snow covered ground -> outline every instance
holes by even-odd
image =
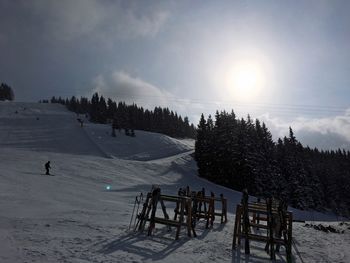
[[[136,131],[136,137],[132,138],[117,132],[117,138],[110,137],[110,126],[87,123],[82,129],[77,121],[78,116],[68,111],[61,105],[26,103],[0,102],[0,262],[148,262],[152,261],[167,262],[270,262],[262,244],[252,242],[250,257],[244,254],[244,249],[231,251],[234,217],[234,209],[241,197],[240,193],[216,185],[197,177],[195,163],[190,154],[193,152],[193,140],[176,140],[160,134]],[[128,228],[135,198],[140,192],[147,193],[153,184],[160,184],[163,193],[176,194],[179,187],[189,186],[197,191],[203,187],[218,194],[223,193],[228,199],[229,212],[227,224],[221,225],[217,219],[212,229],[206,230],[202,221],[197,228],[198,238],[188,238],[182,229],[179,241],[174,241],[175,231],[167,232],[165,226],[157,225],[153,236],[149,237],[144,233],[135,233]],[[317,220],[326,225],[331,225],[340,230],[344,230],[343,234],[325,233],[306,226],[302,223],[293,223],[294,244],[293,249],[293,258],[295,262],[350,262],[350,225],[333,222],[337,219],[334,215],[299,211],[294,209],[294,217],[301,220],[308,220],[315,225]],[[43,165],[47,160],[51,160],[53,176],[45,176]],[[283,248],[277,258],[277,262],[285,262],[285,252]]]

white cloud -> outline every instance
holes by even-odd
[[[160,106],[165,107],[170,105],[170,101],[173,96],[172,94],[159,88],[154,85],[147,82],[137,77],[134,77],[124,71],[113,71],[109,76],[101,75],[97,76],[93,81],[94,85],[92,92],[97,92],[102,95],[106,98],[111,98],[117,101],[126,101],[127,103],[131,103],[135,102],[139,105],[152,109],[156,106]]]
[[[173,111],[176,112],[183,117],[187,116],[194,125],[197,125],[201,113],[205,109],[203,105],[185,98],[180,98],[171,93],[156,86],[138,77],[131,75],[125,71],[116,70],[110,74],[101,74],[95,77],[93,81],[93,88],[89,94],[85,95],[90,98],[92,94],[96,92],[104,97],[105,99],[110,98],[118,102],[120,101],[124,101],[128,104],[136,103],[138,106],[142,106],[146,109],[152,110],[156,107],[168,108]]]
[[[268,114],[263,115],[259,118],[264,121],[269,129],[273,134],[275,139],[281,137],[288,136],[290,126],[291,127],[299,140],[304,144],[314,147],[320,147],[324,149],[332,149],[343,148],[350,149],[350,108],[343,113],[345,114],[332,117],[316,118],[308,118],[300,117],[288,122],[285,121],[279,118],[273,118]]]

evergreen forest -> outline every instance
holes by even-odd
[[[313,209],[321,211],[327,210],[332,211],[339,215],[350,217],[350,152],[341,149],[326,151],[304,147],[296,138],[291,127],[288,137],[281,138],[275,143],[270,132],[264,123],[257,119],[253,121],[250,117],[238,119],[234,112],[216,111],[215,120],[209,115],[207,119],[202,115],[198,124],[197,137],[195,144],[195,157],[198,167],[199,176],[226,187],[239,191],[247,188],[250,194],[259,197],[273,197],[284,200],[293,207],[301,209]]]
[[[125,129],[127,134],[129,130],[133,133],[136,130],[141,130],[160,133],[168,135],[172,137],[181,138],[195,138],[196,132],[194,125],[189,123],[188,117],[183,118],[175,112],[172,111],[167,108],[155,107],[153,111],[137,106],[136,104],[128,105],[124,102],[116,102],[109,98],[107,100],[102,96],[97,93],[94,93],[90,101],[88,98],[82,97],[79,99],[73,96],[69,99],[65,99],[52,97],[50,101],[52,103],[59,103],[65,105],[69,110],[79,114],[87,114],[91,122],[104,124],[111,123],[113,128],[113,135],[115,129]],[[40,102],[48,103],[48,100],[44,100]]]

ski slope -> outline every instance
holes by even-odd
[[[77,116],[60,105],[25,103],[0,102],[0,262],[149,262],[153,261],[164,262],[270,262],[262,244],[252,242],[251,255],[246,257],[243,250],[231,251],[234,217],[234,208],[241,198],[240,193],[211,183],[198,177],[196,173],[196,165],[191,155],[193,151],[193,140],[176,140],[160,134],[136,131],[136,138],[129,137],[117,132],[117,138],[110,137],[110,126],[87,123],[82,128],[77,121]],[[175,230],[169,233],[164,226],[157,225],[153,236],[149,237],[144,233],[135,233],[128,230],[135,198],[140,192],[147,193],[153,184],[159,184],[164,194],[176,194],[178,189],[189,185],[194,191],[205,187],[207,192],[223,193],[228,200],[229,211],[227,224],[222,225],[216,220],[212,229],[206,230],[203,221],[199,223],[197,230],[198,238],[188,238],[183,230],[178,241],[174,240]],[[295,262],[349,262],[350,231],[347,224],[339,225],[334,215],[299,211],[294,209],[294,218],[313,221],[329,221],[322,223],[344,230],[344,234],[326,233],[305,227],[303,223],[294,223],[293,232],[295,243],[293,247],[293,255]],[[43,165],[47,160],[51,160],[53,176],[45,176]],[[283,249],[277,257],[277,262],[285,262],[285,254]]]
[[[7,102],[0,102],[0,146],[7,148],[23,149],[35,151],[73,154],[80,155],[90,155],[102,157],[114,157],[123,159],[142,160],[148,160],[161,158],[192,150],[193,148],[193,140],[186,140],[180,141],[164,135],[140,131],[137,131],[137,139],[129,137],[117,132],[117,137],[111,137],[111,130],[110,126],[94,124],[90,124],[84,115],[78,115],[68,111],[64,106],[56,104],[24,103]],[[81,127],[78,119],[84,120],[84,128]]]

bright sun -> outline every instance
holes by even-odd
[[[230,68],[227,73],[226,82],[227,89],[231,96],[235,100],[246,101],[250,101],[255,100],[260,93],[264,85],[264,77],[263,70],[259,63],[254,61],[239,61]]]

